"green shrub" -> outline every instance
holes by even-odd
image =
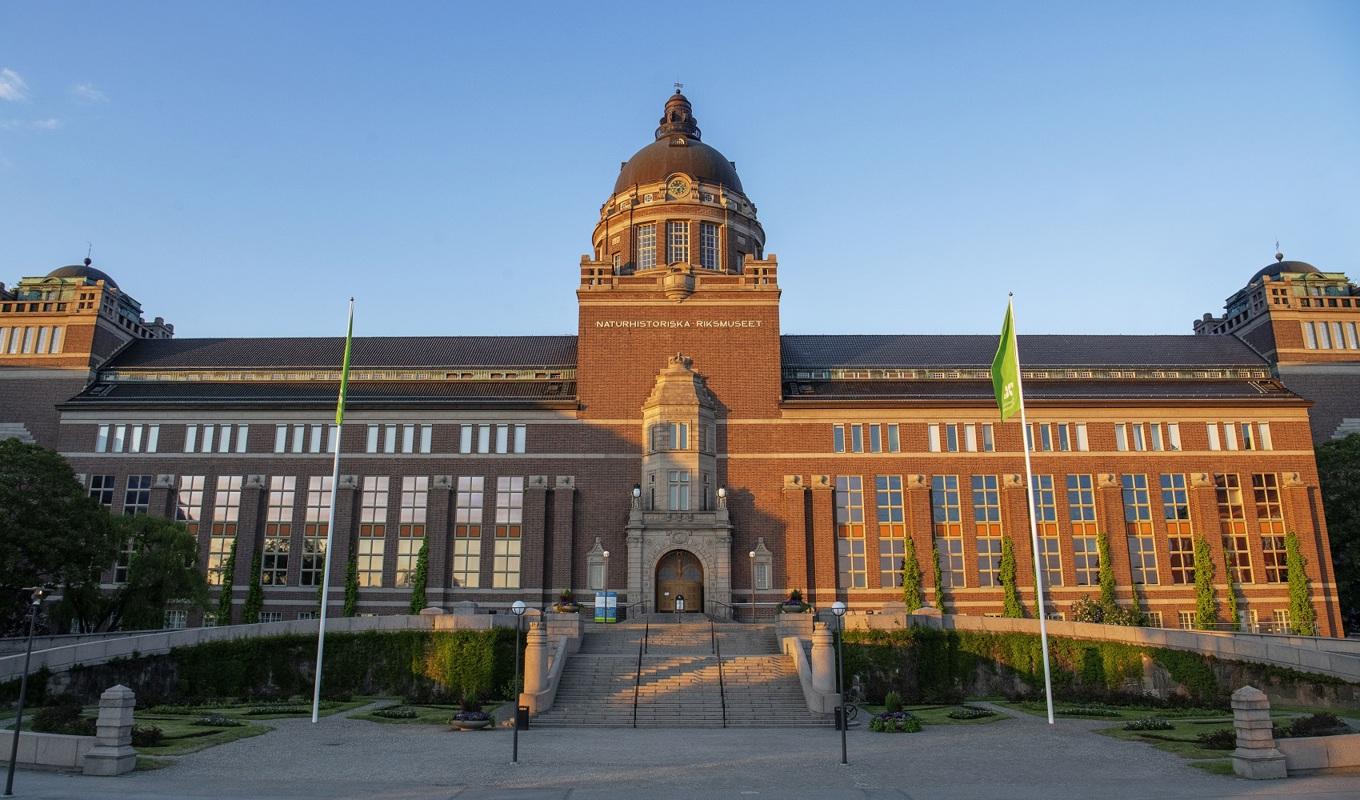
[[[413,719],[417,717],[417,713],[415,710],[398,706],[393,706],[376,710],[372,712],[373,716],[391,719]]]
[[[886,711],[894,712],[902,710],[903,702],[900,694],[895,691],[888,691],[884,698],[884,706]]]
[[[1335,714],[1323,712],[1294,719],[1287,726],[1281,726],[1276,735],[1286,738],[1325,736],[1343,734],[1351,732],[1349,726]]]
[[[951,711],[946,715],[950,718],[960,720],[966,720],[979,719],[993,716],[997,713],[988,709],[969,705],[964,705]]]
[[[79,702],[69,696],[59,696],[53,704],[40,708],[33,716],[31,728],[34,732],[73,735],[95,735],[95,720],[82,716],[83,708]]]
[[[131,734],[131,744],[135,747],[147,747],[154,746],[160,743],[163,737],[163,733],[162,729],[154,725],[134,725]]]
[[[870,721],[869,727],[871,731],[880,732],[919,732],[922,726],[919,719],[905,711],[885,711],[874,716]]]
[[[1055,709],[1055,714],[1061,716],[1094,717],[1117,717],[1121,715],[1120,710],[1099,706],[1073,706]]]
[[[202,716],[190,723],[195,726],[214,727],[238,727],[244,725],[242,721],[231,718],[221,714],[214,713]]]
[[[1236,748],[1236,735],[1234,730],[1230,728],[1224,728],[1198,734],[1195,739],[1201,748],[1216,750],[1232,750]]]
[[[1151,731],[1170,730],[1174,728],[1173,724],[1167,720],[1156,717],[1148,717],[1128,722],[1124,726],[1124,730],[1135,731]]]

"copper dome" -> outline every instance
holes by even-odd
[[[103,271],[91,266],[90,260],[86,259],[84,264],[69,265],[60,267],[49,272],[46,277],[53,278],[83,278],[92,283],[101,280],[105,281],[106,285],[114,288],[118,288],[116,281]]]
[[[1251,277],[1249,283],[1260,281],[1264,276],[1276,277],[1282,273],[1311,274],[1316,274],[1322,271],[1307,262],[1288,260],[1280,260],[1264,267]]]
[[[663,181],[674,173],[684,173],[699,181],[720,184],[742,193],[742,187],[734,165],[714,148],[700,142],[701,134],[688,99],[677,90],[668,100],[659,126],[656,131],[656,141],[642,148],[622,165],[614,190],[615,195],[634,185]]]

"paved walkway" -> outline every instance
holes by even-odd
[[[1004,798],[1008,800],[1100,800],[1233,798],[1331,800],[1358,797],[1356,776],[1328,776],[1259,783],[1206,774],[1175,755],[1089,733],[1104,723],[1062,720],[1051,730],[1039,717],[1026,716],[977,726],[934,726],[919,734],[874,734],[860,728],[849,733],[850,767],[839,766],[839,734],[831,730],[636,730],[543,729],[520,732],[520,764],[510,765],[511,732],[455,733],[431,726],[389,725],[332,717],[313,727],[307,720],[275,720],[276,731],[185,756],[168,768],[109,779],[24,771],[16,776],[16,797],[126,799],[252,798],[259,800],[318,798],[508,800],[631,798],[654,800],[709,798],[931,798]]]

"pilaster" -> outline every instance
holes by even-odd
[[[807,529],[807,488],[802,475],[784,475],[782,493],[786,534],[783,549],[784,568],[783,589],[810,589],[813,584],[809,566],[810,544]]]
[[[556,476],[553,492],[551,535],[550,581],[544,587],[556,592],[573,587],[573,558],[574,538],[575,490],[574,476]],[[635,600],[630,593],[630,603]]]
[[[529,475],[526,480],[523,500],[521,542],[522,561],[521,566],[521,587],[538,587],[541,602],[550,598],[547,571],[551,556],[547,549],[546,524],[548,479],[546,475]]]
[[[812,510],[810,530],[812,579],[810,583],[808,601],[823,605],[834,602],[836,596],[837,574],[836,538],[831,475],[815,475],[812,484]]]
[[[427,605],[442,605],[448,600],[451,561],[450,544],[452,538],[451,507],[454,491],[454,477],[449,475],[436,475],[431,478],[427,500],[426,523],[427,561]]]
[[[233,581],[233,587],[245,592],[252,578],[252,568],[255,556],[259,551],[261,544],[261,531],[267,483],[265,475],[247,475],[242,485],[240,505],[237,524],[237,551]]]
[[[334,529],[331,533],[331,554],[330,585],[332,594],[339,588],[341,597],[343,597],[345,576],[353,546],[355,511],[357,501],[358,477],[353,475],[341,475],[335,491],[335,506]]]

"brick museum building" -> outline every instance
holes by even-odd
[[[1203,535],[1212,548],[1221,607],[1232,575],[1245,624],[1260,630],[1288,629],[1285,533],[1299,535],[1322,633],[1342,635],[1313,445],[1360,426],[1360,291],[1342,275],[1278,257],[1188,335],[1032,335],[1019,337],[1031,428],[999,420],[988,373],[996,335],[802,335],[781,330],[778,264],[733,163],[702,139],[690,102],[678,91],[667,99],[655,138],[625,162],[603,204],[580,270],[576,335],[357,338],[338,485],[331,486],[332,420],[342,348],[341,338],[177,338],[163,319],[147,322],[132,295],[88,261],[0,287],[0,431],[63,452],[92,496],[117,513],[175,515],[197,534],[209,580],[217,585],[234,544],[236,621],[257,562],[269,620],[312,616],[316,611],[331,492],[337,493],[331,601],[339,602],[349,561],[357,567],[360,613],[405,613],[420,546],[428,541],[428,603],[443,607],[465,600],[494,611],[519,598],[541,607],[569,587],[579,595],[612,588],[631,612],[685,609],[729,617],[735,604],[778,601],[797,588],[818,606],[840,598],[863,612],[900,599],[902,561],[912,540],[930,600],[957,614],[997,614],[1003,609],[999,570],[1003,537],[1015,545],[1020,593],[1033,614],[1034,576],[1026,506],[1022,435],[1033,440],[1034,487],[1049,615],[1067,615],[1074,600],[1098,593],[1098,537],[1108,536],[1120,602],[1140,601],[1156,626],[1190,626],[1194,617],[1193,540]],[[107,579],[122,578],[126,554]]]

